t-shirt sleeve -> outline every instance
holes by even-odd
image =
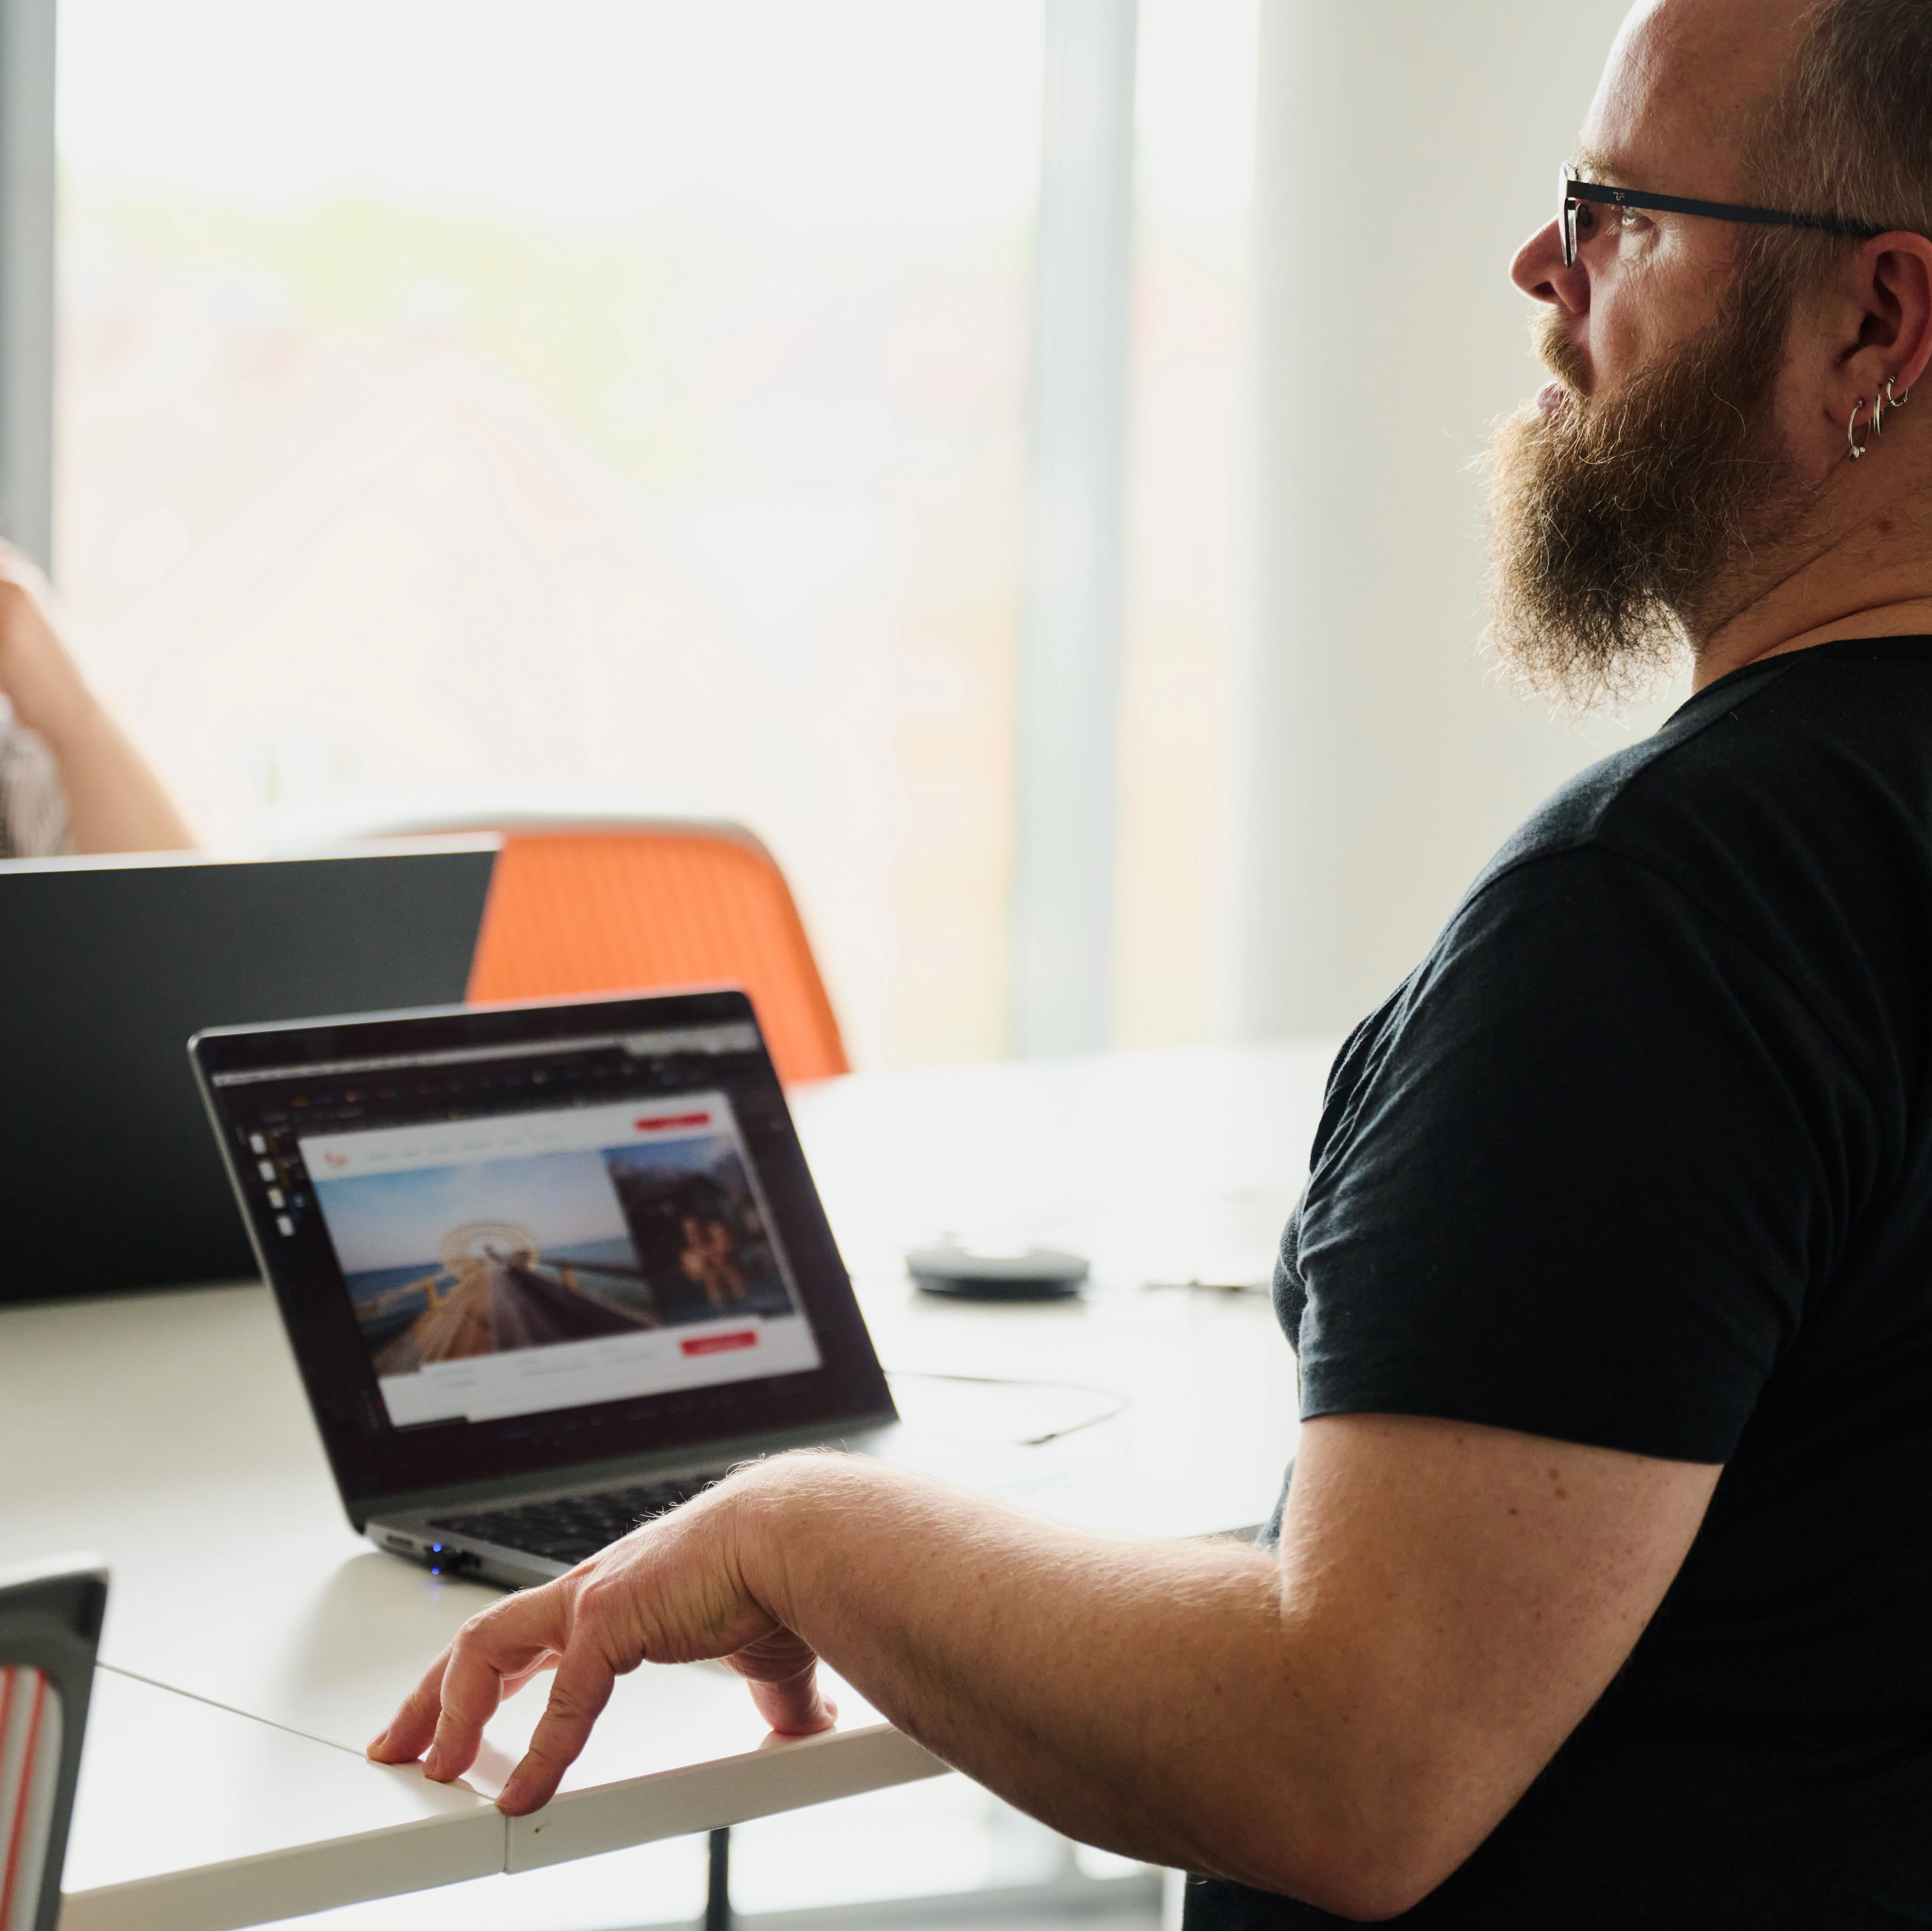
[[[61,855],[71,848],[67,801],[54,758],[43,739],[22,727],[0,704],[0,856],[38,857]]]
[[[1594,846],[1524,862],[1472,897],[1401,992],[1348,1042],[1334,1074],[1306,1193],[1284,1250],[1285,1296],[1297,1306],[1304,1416],[1389,1411],[1466,1420],[1674,1459],[1713,1464],[1729,1459],[1768,1375],[1846,1242],[1880,1159],[1872,1105],[1796,983],[1646,865]]]

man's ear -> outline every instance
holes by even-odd
[[[1932,364],[1932,238],[1900,230],[1882,235],[1868,243],[1860,252],[1865,310],[1853,365],[1871,382],[1874,395],[1881,392],[1888,376],[1901,394],[1916,385]]]

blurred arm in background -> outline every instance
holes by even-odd
[[[0,857],[190,849],[195,841],[157,776],[88,688],[48,617],[46,581],[28,558],[0,544],[0,694],[11,707],[10,718],[0,710]]]

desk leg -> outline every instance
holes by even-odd
[[[733,1931],[734,1919],[730,1897],[729,1875],[730,1831],[728,1827],[710,1831],[707,1894],[703,1931]]]

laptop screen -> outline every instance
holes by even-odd
[[[341,1129],[316,1118],[264,1123],[258,1137],[271,1165],[300,1168],[312,1191],[391,1423],[400,1428],[457,1418],[477,1421],[819,1366],[820,1360],[728,1094],[722,1089],[450,1117],[451,1078],[418,1080],[418,1096],[440,1103],[434,1118]],[[487,1057],[471,1063],[465,1084],[500,1104],[505,1079],[540,1093],[560,1069],[550,1064],[502,1072]],[[660,1057],[661,1039],[648,1034],[616,1042],[608,1078],[622,1086],[626,1065]],[[406,1069],[393,1069],[381,1091],[397,1113],[408,1112]],[[354,1089],[328,1111],[346,1112],[361,1097]]]
[[[362,1501],[888,1411],[890,1407],[748,1003],[733,993],[442,1012],[203,1035],[195,1049],[229,1158],[352,1515]]]

